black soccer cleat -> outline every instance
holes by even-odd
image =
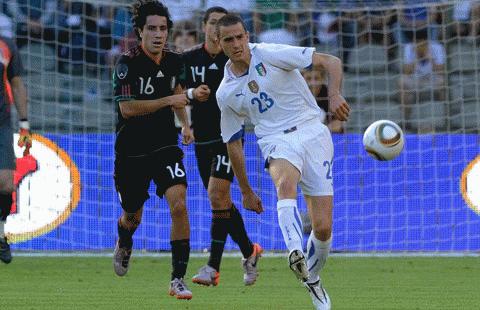
[[[7,241],[7,239],[6,237],[2,238],[4,239],[0,238],[0,260],[4,262],[5,264],[9,264],[12,260],[10,246]]]

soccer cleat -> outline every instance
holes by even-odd
[[[182,277],[181,279],[180,279],[176,278],[170,282],[170,286],[169,293],[170,296],[176,296],[177,299],[186,299],[188,300],[192,298],[192,294],[191,292],[186,285]]]
[[[302,251],[298,250],[292,250],[290,253],[288,258],[289,262],[289,266],[292,271],[293,271],[297,278],[303,282],[306,282],[309,276],[308,268],[307,266],[305,257]]]
[[[263,251],[261,247],[258,243],[254,243],[253,246],[253,251],[252,255],[248,258],[247,259],[243,258],[242,260],[242,264],[244,271],[244,284],[248,286],[254,284],[258,276],[257,268],[257,264],[259,259],[260,258]]]
[[[7,239],[6,237],[2,239],[0,237],[0,260],[7,264],[9,264],[12,260],[10,246],[7,241]]]
[[[205,265],[199,269],[198,274],[194,275],[192,279],[192,282],[198,284],[207,286],[214,285],[212,286],[217,286],[219,282],[219,280],[220,274],[212,267],[208,265]]]
[[[127,273],[129,266],[129,261],[131,256],[132,250],[133,249],[124,248],[120,248],[119,245],[119,241],[117,241],[113,256],[113,264],[115,273],[119,276],[123,276]]]
[[[327,293],[323,287],[321,283],[320,279],[316,281],[311,283],[307,282],[304,282],[304,285],[307,289],[308,290],[312,300],[313,304],[317,310],[330,310],[331,308],[331,301]]]

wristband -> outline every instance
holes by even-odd
[[[335,96],[340,95],[340,92],[336,92],[336,93],[329,95],[328,94],[328,98],[334,97]]]
[[[193,96],[194,88],[189,88],[187,91],[187,98],[190,100],[194,100],[194,94]]]
[[[21,119],[19,122],[19,128],[22,129],[29,130],[30,128],[29,123],[27,119]]]

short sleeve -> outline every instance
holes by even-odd
[[[220,123],[221,131],[221,135],[224,142],[225,143],[229,142],[233,137],[243,130],[244,126],[244,121],[245,117],[241,115],[237,112],[232,109],[222,98],[221,92],[217,91],[216,95],[217,99],[217,103],[221,112],[221,119]]]
[[[128,56],[122,56],[118,61],[115,67],[113,75],[114,94],[114,98],[115,102],[134,100],[138,93],[138,84],[135,78],[135,75],[128,60]]]
[[[303,69],[310,66],[312,63],[313,53],[315,52],[315,48],[311,47],[300,47],[281,44],[270,44],[263,43],[256,45],[257,52],[263,61],[267,62],[272,65],[279,68],[290,71],[296,69]]]
[[[11,58],[7,71],[7,76],[8,80],[10,80],[15,77],[17,76],[21,76],[23,73],[23,68],[20,55],[17,49],[15,44],[12,42],[8,42],[8,46],[11,52]]]

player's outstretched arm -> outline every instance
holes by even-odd
[[[120,101],[119,105],[121,113],[124,118],[129,118],[131,117],[145,115],[153,113],[162,108],[170,106],[174,108],[183,108],[190,102],[185,94],[181,93],[182,94],[177,94],[152,100],[138,100]]]
[[[328,88],[329,108],[334,114],[337,119],[341,121],[347,121],[351,109],[341,94],[341,88],[343,77],[343,72],[341,60],[335,56],[313,52],[312,62],[313,70],[318,70],[323,67],[328,73],[328,82],[329,80]]]
[[[245,159],[243,151],[242,143],[241,139],[236,139],[238,140],[227,142],[227,149],[230,160],[242,194],[242,202],[245,209],[253,211],[259,214],[263,212],[263,207],[260,199],[253,191],[249,183],[246,172],[245,163]]]

